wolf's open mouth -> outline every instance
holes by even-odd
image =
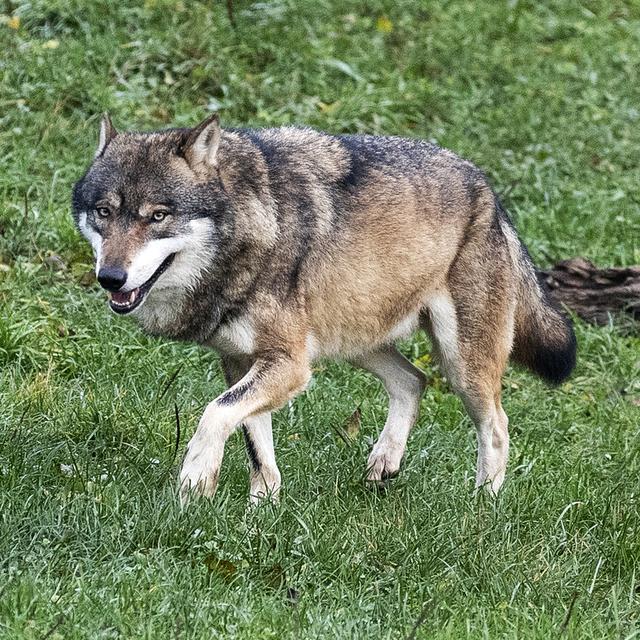
[[[143,301],[147,294],[161,275],[164,273],[171,264],[176,254],[174,253],[166,258],[150,278],[143,284],[135,289],[127,292],[119,291],[111,293],[110,306],[113,311],[120,314],[125,314],[129,313],[138,307]]]

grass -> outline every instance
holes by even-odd
[[[181,512],[175,496],[175,474],[186,442],[207,402],[224,388],[216,355],[196,347],[147,338],[131,323],[112,316],[91,277],[91,251],[74,231],[69,212],[70,186],[90,160],[97,137],[98,113],[108,109],[123,129],[192,124],[213,108],[227,124],[264,125],[304,123],[337,132],[381,132],[431,138],[475,161],[490,174],[538,263],[583,254],[604,265],[640,262],[640,97],[637,52],[640,41],[639,2],[513,2],[305,1],[235,2],[235,30],[227,18],[225,4],[172,1],[86,3],[75,0],[4,1],[0,31],[0,408],[0,637],[36,639],[96,638],[632,638],[640,636],[640,517],[639,346],[638,336],[619,323],[598,329],[579,323],[580,363],[572,380],[553,392],[525,373],[511,369],[505,379],[505,407],[512,424],[511,470],[503,493],[496,501],[471,495],[475,445],[470,422],[433,367],[424,335],[402,346],[408,356],[423,363],[432,379],[402,474],[384,495],[365,490],[361,480],[367,452],[385,418],[386,401],[378,382],[339,363],[319,365],[312,388],[275,416],[276,447],[285,485],[280,506],[247,511],[247,474],[240,436],[229,441],[218,496]],[[363,422],[356,439],[345,441],[336,434],[359,405]],[[182,436],[177,443],[176,411]]]

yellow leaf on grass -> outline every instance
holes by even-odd
[[[360,430],[361,422],[361,411],[359,406],[348,419],[345,424],[344,431],[345,429],[346,434],[351,440],[355,440],[358,436]]]
[[[384,16],[380,16],[377,20],[376,27],[378,31],[384,33],[388,33],[392,32],[393,28],[393,23],[388,17]]]
[[[41,46],[45,49],[57,49],[59,46],[59,40],[55,39],[52,39],[47,41]]]
[[[340,103],[338,100],[332,103],[326,103],[322,101],[318,101],[317,105],[320,110],[324,113],[329,114],[336,110]]]
[[[351,445],[357,438],[360,430],[361,416],[360,408],[358,407],[345,422],[343,426],[338,425],[333,427],[334,432],[344,444]]]
[[[203,560],[204,564],[210,572],[216,573],[228,580],[236,573],[237,567],[230,561],[218,558],[215,554],[209,553]]]
[[[6,23],[8,27],[14,30],[15,30],[19,29],[21,21],[19,16],[12,16],[12,17],[8,19],[7,23]]]
[[[426,353],[413,360],[414,365],[420,368],[427,368],[432,362],[432,356],[428,353]]]

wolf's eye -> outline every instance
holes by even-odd
[[[167,212],[163,210],[155,210],[152,215],[152,219],[157,222],[163,221],[167,214]]]
[[[107,218],[110,214],[110,210],[106,207],[97,207],[96,210],[97,215],[102,218]]]

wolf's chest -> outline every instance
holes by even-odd
[[[234,355],[249,355],[253,353],[255,349],[255,331],[252,321],[246,316],[242,315],[220,326],[215,332],[210,340],[212,346],[223,353],[228,353]]]

